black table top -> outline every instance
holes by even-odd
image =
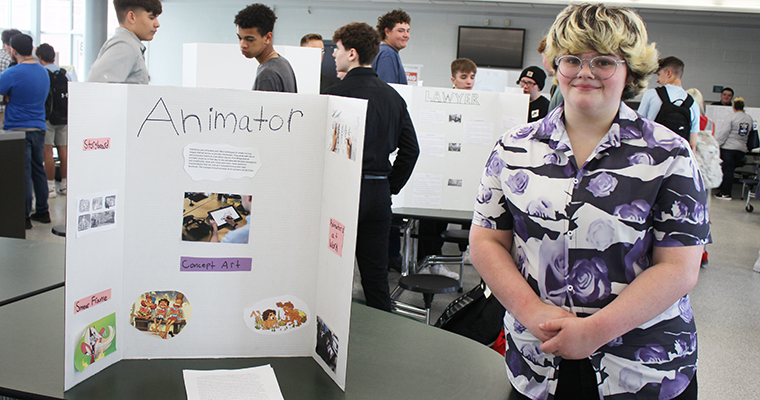
[[[272,364],[285,399],[418,399],[508,399],[511,390],[502,357],[494,351],[470,339],[396,315],[354,304],[352,310],[346,393],[342,392],[311,358],[174,359],[168,360],[122,360],[63,394],[63,303],[64,289],[58,288],[0,308],[0,353],[6,362],[0,363],[0,394],[9,394],[8,389],[65,399],[128,399],[159,398],[165,400],[186,399],[182,369],[235,369]]]
[[[64,286],[64,244],[0,237],[0,289],[0,307],[33,295]]]

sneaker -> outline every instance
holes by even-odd
[[[441,265],[434,265],[430,267],[429,268],[430,272],[428,273],[435,275],[439,275],[451,278],[455,280],[459,280],[459,274],[451,271],[449,270],[445,267]]]
[[[66,183],[62,182],[57,182],[56,180],[55,187],[55,192],[60,195],[64,195],[64,197],[67,193],[67,188]]]
[[[713,196],[718,199],[725,200],[732,200],[732,196],[728,194],[718,193]]]
[[[49,198],[55,198],[57,197],[56,190],[56,185],[54,181],[48,181],[49,195],[48,193]]]
[[[31,220],[28,216],[25,220],[25,229],[32,229],[33,227],[31,221]]]
[[[46,211],[41,213],[37,212],[33,214],[32,213],[29,219],[40,222],[45,223],[50,223],[51,221],[49,211]]]
[[[416,274],[432,274],[430,265],[427,267],[423,268],[416,272]]]
[[[708,252],[704,251],[702,255],[701,262],[701,266],[703,267],[708,264]]]
[[[470,253],[469,244],[462,256],[463,257],[463,261],[465,264],[472,265],[472,263],[470,257]]]

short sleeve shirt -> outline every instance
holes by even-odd
[[[545,303],[559,306],[581,317],[591,315],[613,301],[636,277],[653,264],[652,255],[653,246],[668,247],[701,245],[710,241],[706,192],[688,142],[660,125],[641,117],[623,103],[610,129],[586,162],[577,167],[563,123],[564,106],[559,106],[540,121],[512,128],[499,139],[482,175],[475,206],[473,223],[484,228],[513,231],[512,255],[516,265],[535,292]],[[654,319],[602,347],[589,358],[596,372],[600,394],[606,399],[671,399],[686,388],[696,371],[697,353],[696,330],[687,294]],[[507,311],[504,321],[507,334],[506,365],[511,384],[520,392],[533,399],[546,399],[556,389],[559,358],[540,352],[541,343]]]
[[[378,54],[372,64],[372,68],[376,71],[379,78],[388,83],[407,84],[406,74],[398,50],[389,45],[382,43]]]
[[[95,61],[92,65],[87,78],[87,82],[123,83],[132,84],[149,84],[150,79],[144,55],[146,48],[135,34],[123,27],[117,27],[114,35],[103,44]]]
[[[297,82],[296,77],[290,63],[283,56],[270,59],[258,67],[256,78],[254,83],[253,90],[281,92],[297,93]]]

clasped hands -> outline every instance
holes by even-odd
[[[559,307],[542,303],[538,310],[532,313],[524,325],[532,334],[542,342],[541,350],[545,353],[573,360],[587,358],[607,342],[604,339],[604,332],[595,325],[593,320],[588,317],[580,318],[569,312]]]

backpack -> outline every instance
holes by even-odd
[[[711,189],[720,186],[723,176],[721,167],[720,150],[717,140],[709,133],[703,130],[699,132],[697,142],[697,148],[694,154],[702,176],[704,184],[706,189]]]
[[[67,71],[63,68],[53,72],[48,70],[50,79],[50,91],[45,105],[46,115],[46,119],[53,125],[63,125],[67,124],[68,105],[68,80],[66,75]]]
[[[670,101],[666,88],[663,85],[655,90],[662,101],[662,105],[654,121],[660,123],[688,141],[690,140],[691,126],[691,114],[690,109],[694,101],[692,97],[688,93],[679,107]]]
[[[493,294],[486,293],[486,284],[481,280],[480,284],[465,294],[451,302],[444,311],[434,326],[472,339],[488,346],[495,341],[503,330],[503,322],[505,309]]]

